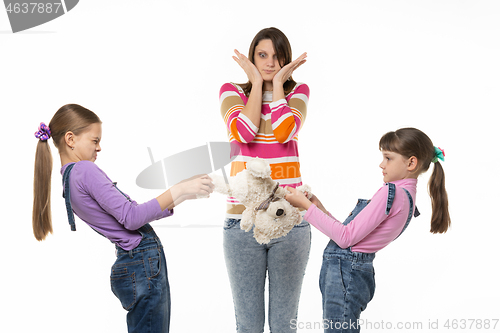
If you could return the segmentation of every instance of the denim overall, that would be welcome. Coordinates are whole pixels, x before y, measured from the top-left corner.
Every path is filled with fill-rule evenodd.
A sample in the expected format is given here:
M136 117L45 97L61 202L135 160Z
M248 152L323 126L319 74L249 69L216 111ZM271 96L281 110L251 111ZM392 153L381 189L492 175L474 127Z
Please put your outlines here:
M141 333L168 333L170 318L170 291L167 274L167 266L162 244L153 229L148 223L136 230L143 236L140 244L134 249L127 251L115 245L117 258L111 270L111 290L120 301L124 309L128 311L127 316L128 332ZM65 198L68 217L71 230L76 231L75 222L70 200L69 176L74 164L70 164L66 169L63 175L63 184L64 188L63 197ZM114 182L115 187L130 201L129 197L119 190Z
M325 332L360 332L358 321L360 315L374 295L375 287L373 261L376 253L367 253L353 252L351 248L342 249L331 239L324 251L323 262L320 274L320 288L323 298L323 327ZM343 224L347 226L371 200L359 199L357 205ZM389 187L386 211L387 216L392 206L395 194L395 184L387 183ZM408 217L403 229L396 239L405 231L412 217L413 209L413 200L409 192L403 188L408 196L410 204ZM415 206L415 218L420 214Z

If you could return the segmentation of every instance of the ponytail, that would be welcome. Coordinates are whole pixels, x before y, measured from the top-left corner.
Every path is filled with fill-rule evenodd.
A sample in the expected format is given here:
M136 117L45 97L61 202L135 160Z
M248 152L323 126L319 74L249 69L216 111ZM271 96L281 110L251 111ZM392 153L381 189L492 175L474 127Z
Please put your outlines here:
M429 181L428 186L429 194L431 198L432 210L430 233L445 233L448 229L451 223L451 221L448 209L448 196L445 187L445 178L444 171L440 162L439 161L434 163L434 169Z
M54 115L48 126L42 123L35 135L38 140L35 158L34 173L33 212L32 219L33 231L35 238L39 241L44 240L49 233L52 233L51 208L51 178L53 163L51 152L48 142L48 138L52 138L55 146L61 155L65 148L64 139L65 134L70 131L76 135L80 135L92 124L101 122L98 116L91 111L77 104L68 104L61 107Z
M37 145L35 158L34 177L33 208L32 222L33 226L33 231L35 238L39 241L44 240L48 233L52 233L51 210L51 187L52 161L52 157L49 145L47 140L39 140Z

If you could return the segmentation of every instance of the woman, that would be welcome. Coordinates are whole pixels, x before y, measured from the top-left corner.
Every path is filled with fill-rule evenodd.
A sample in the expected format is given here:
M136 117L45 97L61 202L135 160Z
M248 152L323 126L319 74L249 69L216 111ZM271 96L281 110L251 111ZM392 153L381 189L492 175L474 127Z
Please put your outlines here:
M143 204L138 204L120 190L95 163L97 153L101 151L100 143L102 136L101 121L95 113L79 105L70 104L62 107L56 112L48 126L42 123L35 135L39 140L37 147L35 162L33 222L33 231L37 240L43 240L52 229L50 203L52 159L48 140L51 136L60 156L63 176L64 194L69 222L72 230L76 230L73 212L97 232L115 244L117 257L111 271L111 282L112 290L127 311L128 332L168 332L170 316L170 295L165 258L161 242L148 222L173 215L173 207L188 199L194 198L198 195L207 195L212 192L211 179L206 175L194 177L175 185L159 196Z
M236 50L233 58L246 73L249 81L245 84L224 83L220 91L220 100L221 112L227 127L230 142L239 146L240 152L231 165L231 177L245 169L246 162L256 156L266 159L270 164L272 172L271 177L279 182L281 186L297 187L302 184L298 158L297 135L305 119L309 94L308 86L294 81L290 75L305 62L306 52L292 62L291 48L287 38L281 31L275 28L262 29L251 42L248 58ZM311 234L309 224L304 220L285 236L262 246L256 242L251 232L246 233L239 225L244 208L235 198L229 197L224 230L224 245L225 259L232 290L238 332L264 332L265 310L264 290L267 270L269 277L269 319L270 331L274 333L295 331L291 326L291 321L297 318L298 304L302 282L309 254Z

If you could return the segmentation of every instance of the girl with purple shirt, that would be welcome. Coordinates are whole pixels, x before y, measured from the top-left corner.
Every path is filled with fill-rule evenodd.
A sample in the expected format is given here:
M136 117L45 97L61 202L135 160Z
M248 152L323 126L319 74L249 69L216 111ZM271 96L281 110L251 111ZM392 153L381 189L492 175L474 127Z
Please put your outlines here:
M320 287L323 298L323 326L326 332L360 332L359 321L360 315L374 295L375 287L373 261L376 252L387 246L405 230L413 216L419 215L415 205L417 181L418 176L427 170L433 161L434 167L428 186L432 204L431 233L445 233L450 225L450 216L448 210L448 199L445 187L444 171L439 161L444 161L444 151L434 146L427 135L415 128L405 128L386 133L378 143L384 159L380 165L383 174L384 186L377 191L371 200L360 200L348 218L342 223L332 216L315 195L309 201L301 191L286 187L291 193L285 198L295 206L308 210L303 218L331 239L324 252L323 261L320 276Z
M42 123L35 135L39 140L36 151L34 183L33 230L36 239L42 241L52 230L50 200L52 157L47 140L52 137L61 159L64 193L69 222L72 230L76 230L73 212L97 232L115 244L117 257L111 271L111 284L112 290L127 311L128 332L168 332L170 317L170 294L165 256L161 242L148 222L171 216L175 206L188 199L194 199L198 195L209 195L214 187L207 175L196 176L175 185L157 197L143 204L138 204L127 195L119 190L103 171L94 163L100 150L100 143L102 135L101 121L95 113L81 106L74 104L69 104L62 107L56 112L48 126Z

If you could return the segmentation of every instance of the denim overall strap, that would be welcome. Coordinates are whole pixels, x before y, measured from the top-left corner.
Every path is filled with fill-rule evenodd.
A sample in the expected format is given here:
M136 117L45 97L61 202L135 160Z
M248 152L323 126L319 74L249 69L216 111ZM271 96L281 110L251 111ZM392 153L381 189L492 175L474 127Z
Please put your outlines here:
M386 209L385 214L388 215L392 207L395 195L395 191L396 189L395 184L391 183L386 183L387 186L388 184L388 195Z
M73 163L68 166L65 171L63 175L63 198L65 198L65 201L68 218L68 221L70 225L72 231L76 231L75 220L70 200L70 195L69 176L71 171L76 163Z
M406 193L409 199L410 205L408 217L406 222L401 232L400 233L394 240L398 238L404 232L408 226L412 218L413 208L414 205L412 196L410 195L409 191L404 188L403 189ZM415 205L415 217L419 216L420 214L418 210Z
M386 215L388 215L392 206L395 195L395 184L391 183L385 183L389 186L387 203L386 210ZM411 196L407 190L403 188L407 194L409 198L411 205L413 205L413 200ZM415 205L414 217L419 217L420 213ZM412 209L410 209L410 213L409 213L411 216Z
M116 189L130 202L132 202L131 198L128 196L117 187L117 182L113 182L113 185L115 188Z
M75 220L70 200L70 188L69 179L71 170L72 170L76 163L73 163L67 167L63 175L63 185L64 189L63 192L63 196L65 199L66 208L68 217L68 221L70 225L72 231L76 231ZM106 238L103 234L91 227L91 229L95 231L100 235Z

